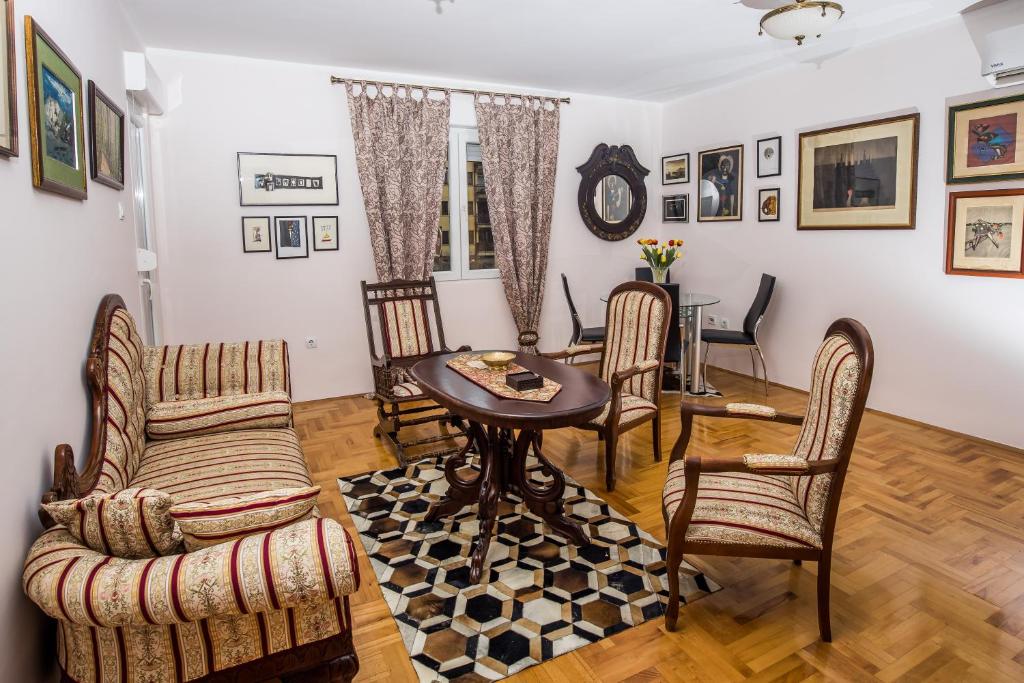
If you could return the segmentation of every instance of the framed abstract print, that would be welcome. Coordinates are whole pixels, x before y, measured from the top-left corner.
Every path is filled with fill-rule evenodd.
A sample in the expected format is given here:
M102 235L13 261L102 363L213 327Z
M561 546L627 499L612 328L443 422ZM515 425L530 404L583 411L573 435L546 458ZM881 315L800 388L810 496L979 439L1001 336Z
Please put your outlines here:
M949 107L947 162L947 179L949 183L967 183L1005 180L1024 179L1024 144L1020 143L1024 135L1024 94L1014 96Z
M757 141L757 178L778 176L782 174L781 167L781 136L776 136L771 138L761 139Z
M698 163L700 175L698 214L697 222L742 221L743 173L743 165L744 149L742 144L699 152Z
M689 222L688 209L689 194L678 194L678 195L663 196L663 222Z
M780 220L780 188L765 188L759 190L758 205L758 222L776 222Z
M800 133L799 148L797 230L842 229L911 229L915 227L919 124L920 114L906 115L809 132Z
M243 248L244 253L266 253L272 251L272 235L270 227L270 217L264 216L248 216L242 218Z
M689 152L675 155L662 157L662 184L667 185L688 183L690 180L690 172L689 168L690 158Z
M0 156L18 156L18 130L15 47L14 32L14 0L0 0Z
M1024 278L1024 189L955 192L950 194L947 231L947 248L945 270L948 274Z
M51 38L35 23L32 17L26 16L25 21L30 129L32 160L33 184L41 189L80 199L87 199L85 134L83 122L83 83L79 72Z
M243 153L238 153L237 157L240 199L240 206L297 206L338 205L337 159L336 155Z
M277 259L307 258L309 254L307 227L307 221L305 216L287 216L285 217L275 217L275 254Z
M312 228L313 240L313 247L315 251L326 251L339 250L338 229L338 216L312 216L313 224Z
M117 189L123 189L124 183L125 113L90 80L88 84L90 170L93 180Z

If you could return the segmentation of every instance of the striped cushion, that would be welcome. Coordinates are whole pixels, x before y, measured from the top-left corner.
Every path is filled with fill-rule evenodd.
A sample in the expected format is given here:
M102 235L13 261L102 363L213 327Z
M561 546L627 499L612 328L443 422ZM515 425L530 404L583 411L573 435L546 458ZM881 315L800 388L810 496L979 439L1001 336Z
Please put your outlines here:
M622 394L619 421L620 425L636 420L657 411L657 406L652 402L638 396L627 394ZM604 406L601 414L589 421L587 425L604 426L611 408L611 401Z
M419 386L413 382L405 382L394 385L392 388L393 395L400 398L405 398L417 396L421 396L423 393Z
M175 503L215 500L226 497L285 488L312 486L296 434L291 428L266 430L245 430L151 443L144 453L141 466L131 485L154 487L171 495Z
M248 342L148 347L144 350L145 395L147 408L158 402L185 400L250 393L282 391L290 394L290 385L287 343L282 340L260 340Z
M160 491L152 489L131 488L112 494L97 494L78 499L49 503L42 506L55 522L65 526L72 535L94 551L115 557L128 558L145 558L173 554L181 550L181 535L175 529L174 522L169 513L172 503L170 496Z
M615 371L628 369L646 360L660 361L659 352L662 342L662 330L666 312L663 300L643 290L623 290L609 300L605 347L600 376L609 384ZM651 402L656 401L655 392L657 373L653 371L633 376L623 384L623 392L644 398Z
M287 393L279 391L260 393L223 396L210 398L154 403L147 412L146 429L148 436L155 440L176 439L191 436L243 429L288 427L291 419L291 402Z
M401 358L426 354L433 350L431 334L425 301L421 299L409 299L397 301L391 301L380 304L381 328L385 350L390 358Z
M170 516L179 524L187 552L241 538L250 534L271 531L312 516L321 487L309 487L280 489L273 491L226 498L207 503L197 502L176 505L170 509Z
M821 538L804 515L802 507L794 494L788 477L743 473L724 473L720 474L701 474L699 481L697 502L690 525L686 533L686 541L808 548L821 548ZM668 477L663 492L663 504L670 519L681 502L685 493L684 460L679 460L670 464Z

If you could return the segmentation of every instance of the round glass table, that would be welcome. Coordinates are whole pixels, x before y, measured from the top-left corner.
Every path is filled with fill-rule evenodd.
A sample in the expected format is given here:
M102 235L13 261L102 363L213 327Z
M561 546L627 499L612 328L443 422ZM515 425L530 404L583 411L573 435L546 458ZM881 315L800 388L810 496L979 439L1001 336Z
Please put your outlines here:
M703 307L720 303L720 297L713 295L691 292L681 292L679 296L679 311L680 325L685 330L686 348L684 368L680 375L685 378L687 370L689 374L689 393L698 395L706 393L701 372L700 354Z

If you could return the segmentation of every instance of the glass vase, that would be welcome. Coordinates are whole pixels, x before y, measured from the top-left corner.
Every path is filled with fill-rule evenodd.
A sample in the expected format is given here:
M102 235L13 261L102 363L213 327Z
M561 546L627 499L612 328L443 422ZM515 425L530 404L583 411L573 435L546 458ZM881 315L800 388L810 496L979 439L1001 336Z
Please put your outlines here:
M662 266L652 266L651 268L653 276L654 283L663 284L666 282L668 271L668 267Z

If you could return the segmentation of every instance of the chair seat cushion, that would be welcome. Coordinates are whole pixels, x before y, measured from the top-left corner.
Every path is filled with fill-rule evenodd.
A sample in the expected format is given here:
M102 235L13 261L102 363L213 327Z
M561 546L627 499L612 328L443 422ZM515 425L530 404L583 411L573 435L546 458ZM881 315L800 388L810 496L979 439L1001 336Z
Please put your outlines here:
M639 396L628 394L621 394L621 408L619 416L619 425L631 422L656 412L658 408L655 404ZM604 406L601 414L587 423L589 425L602 426L606 424L611 407L611 401Z
M138 470L130 485L156 488L170 495L175 503L215 500L221 498L284 488L313 486L296 435L292 429L269 429L265 430L245 430L206 435L171 441L152 442L146 447Z
M580 339L581 342L587 342L604 341L606 333L605 327L592 327L590 328L583 328Z
M403 398L407 398L424 395L419 386L414 382L409 381L397 384L392 387L392 392L396 397Z
M746 473L723 473L719 474L702 474L699 481L697 502L685 540L689 542L711 542L750 545L804 548L821 548L821 539L804 514L791 485L791 477L774 476ZM682 459L670 464L668 476L663 492L663 505L670 519L682 501L685 492L684 463Z
M755 345L754 337L742 331L734 330L708 329L701 329L701 340L709 343L726 344Z
M146 427L148 438L155 440L177 439L205 434L244 429L262 429L288 427L291 419L291 400L285 391L232 395L154 403L147 412Z

